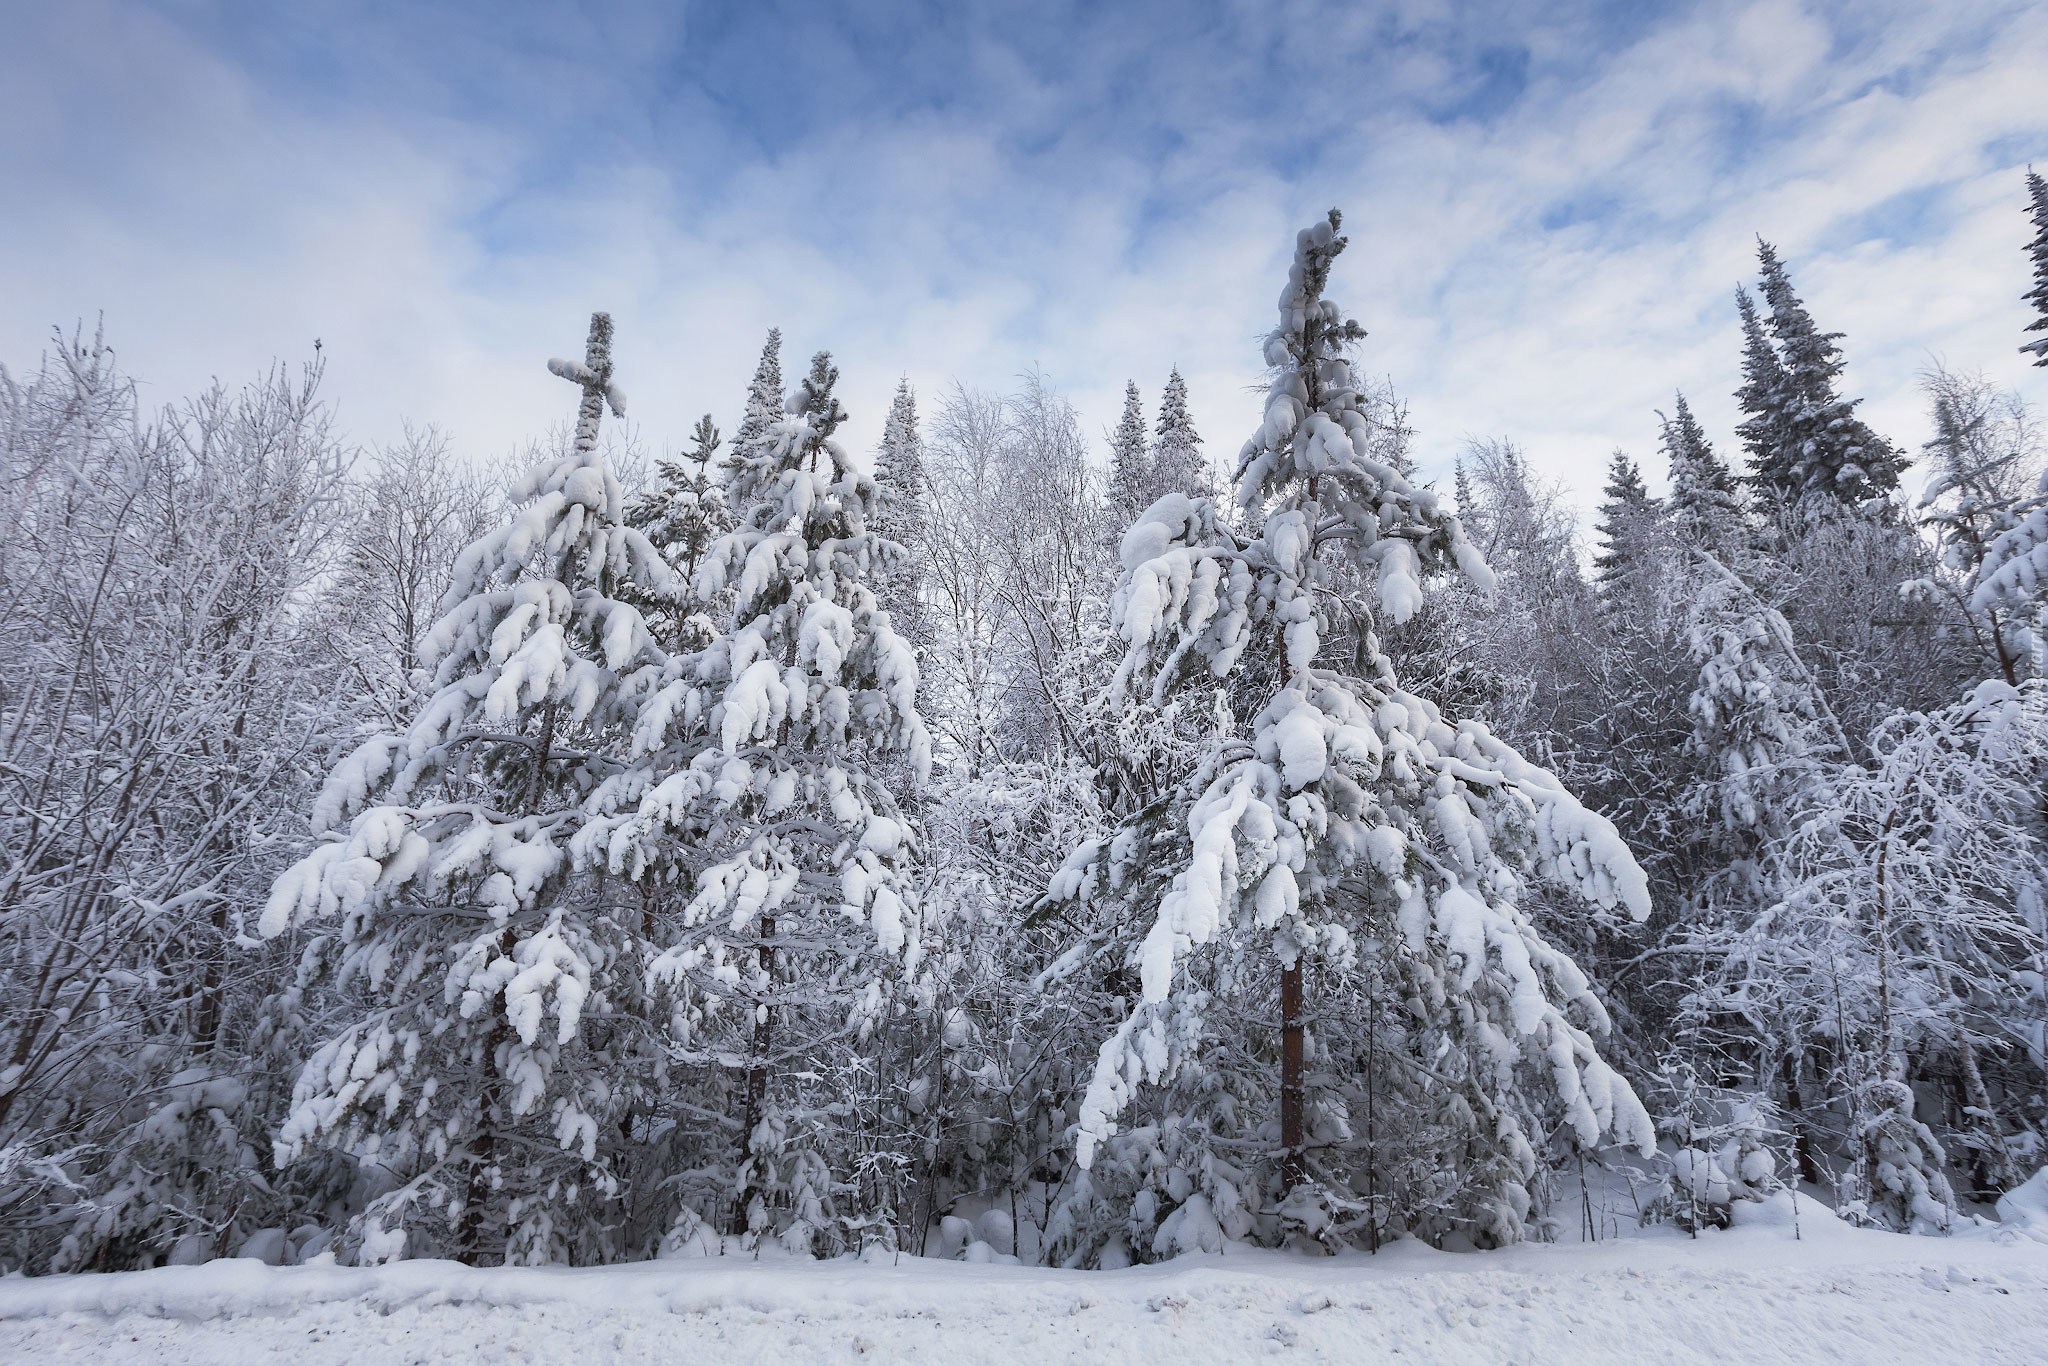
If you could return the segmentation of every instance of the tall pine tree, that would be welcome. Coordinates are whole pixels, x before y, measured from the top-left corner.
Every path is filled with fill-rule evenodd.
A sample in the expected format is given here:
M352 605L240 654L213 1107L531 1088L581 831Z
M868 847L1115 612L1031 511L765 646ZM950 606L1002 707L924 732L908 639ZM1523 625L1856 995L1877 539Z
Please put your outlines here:
M879 605L888 612L894 627L922 661L935 642L936 629L926 603L926 579L931 553L928 518L933 496L927 476L915 394L906 377L900 381L877 453L874 474L878 500L871 530L896 547L876 570L873 587ZM929 699L927 689L920 691L921 702Z
M915 394L906 377L900 381L877 453L874 475L880 500L876 518L876 532L908 548L923 544L929 496Z
M729 465L736 469L748 459L783 415L783 385L780 361L781 332L779 328L771 328L765 341L744 405L742 421L734 436L727 458Z
M1790 380L1746 287L1737 286L1736 298L1743 336L1742 384L1735 395L1745 418L1737 427L1747 454L1751 483L1765 494L1782 499L1795 498L1799 485L1788 414L1792 404Z

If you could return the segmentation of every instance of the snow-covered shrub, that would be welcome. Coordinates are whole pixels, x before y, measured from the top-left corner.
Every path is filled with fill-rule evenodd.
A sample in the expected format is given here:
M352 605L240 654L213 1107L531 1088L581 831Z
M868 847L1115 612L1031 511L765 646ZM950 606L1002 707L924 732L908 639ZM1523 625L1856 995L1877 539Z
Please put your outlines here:
M1669 1063L1659 1073L1652 1097L1660 1130L1673 1144L1665 1190L1645 1208L1645 1222L1668 1219L1691 1234L1704 1227L1729 1228L1736 1202L1760 1202L1785 1186L1779 1175L1792 1140L1773 1101L1765 1094L1703 1083L1688 1059Z

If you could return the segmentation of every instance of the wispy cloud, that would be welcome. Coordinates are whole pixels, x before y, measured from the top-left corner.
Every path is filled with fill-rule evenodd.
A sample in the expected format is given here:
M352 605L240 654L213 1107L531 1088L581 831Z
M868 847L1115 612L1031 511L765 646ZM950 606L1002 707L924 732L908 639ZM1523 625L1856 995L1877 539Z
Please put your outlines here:
M1718 433L1731 428L1736 349L1730 297L1759 232L1779 242L1821 320L1848 333L1850 380L1880 427L1911 443L1922 435L1912 377L1932 352L2016 380L2024 265L2017 167L2048 156L2048 12L2027 4L1940 8L1905 3L1543 7L1456 5L608 6L602 15L557 6L144 5L88 0L20 16L0 57L0 117L18 134L0 148L0 359L28 361L51 325L103 309L127 362L167 394L326 344L333 390L353 431L382 438L405 416L442 422L470 449L505 448L563 411L539 361L575 346L590 307L613 309L639 418L649 435L681 434L701 410L731 418L766 326L840 354L859 443L873 440L898 373L932 391L951 379L998 384L1035 363L1103 427L1132 376L1151 397L1177 362L1212 448L1228 452L1254 420L1247 388L1293 229L1332 203L1348 209L1354 237L1336 292L1372 329L1368 359L1411 396L1426 459L1441 467L1466 434L1510 434L1586 496L1614 444L1651 454L1655 409L1683 386Z

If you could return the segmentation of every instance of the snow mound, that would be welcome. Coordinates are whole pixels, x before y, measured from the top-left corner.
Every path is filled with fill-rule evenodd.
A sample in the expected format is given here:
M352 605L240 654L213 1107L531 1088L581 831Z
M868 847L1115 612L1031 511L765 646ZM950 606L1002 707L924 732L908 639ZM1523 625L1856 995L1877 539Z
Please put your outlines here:
M1999 1198L1995 1207L2002 1227L2013 1228L2042 1243L2048 1243L2048 1167L2044 1167L2023 1183Z
M957 1363L1167 1359L1184 1366L1284 1353L1301 1360L1612 1362L1756 1360L1760 1345L1772 1362L2029 1360L2048 1336L2048 1247L2026 1240L1925 1240L1850 1228L1803 1199L1797 1214L1781 1196L1728 1229L1690 1239L1667 1227L1605 1241L1457 1255L1401 1240L1380 1253L1316 1257L1256 1251L1182 1231L1189 1256L1114 1272L1064 1272L1012 1265L993 1245L1008 1235L1007 1218L955 1219L943 1238L956 1260L880 1257L832 1261L697 1255L605 1268L477 1269L424 1259L375 1268L273 1267L254 1257L133 1273L0 1279L0 1361L234 1362L289 1356L297 1366L386 1360L671 1361L833 1362L860 1359ZM2038 1176L2013 1208L2033 1210L2045 1184Z

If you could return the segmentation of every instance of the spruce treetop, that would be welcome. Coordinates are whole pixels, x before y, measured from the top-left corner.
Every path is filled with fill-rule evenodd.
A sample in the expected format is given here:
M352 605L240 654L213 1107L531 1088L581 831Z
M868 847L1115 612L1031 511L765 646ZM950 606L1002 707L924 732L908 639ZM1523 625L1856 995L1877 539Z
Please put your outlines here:
M1782 490L1792 485L1794 478L1785 430L1785 413L1790 404L1790 381L1746 287L1737 286L1736 299L1743 334L1742 383L1736 395L1746 419L1737 427L1747 451L1753 479L1759 486Z
M1154 458L1154 480L1159 492L1179 491L1192 494L1206 492L1209 484L1206 462L1201 452L1202 439L1196 431L1188 408L1185 382L1176 366L1171 372L1163 393L1155 431Z
M907 546L922 540L925 530L925 508L927 485L915 394L907 378L900 380L877 453L874 476L881 495L875 528L886 536Z
M2023 299L2032 304L2038 317L2026 327L2025 331L2048 333L2048 181L2030 168L2027 174L2031 219L2036 235L2026 248L2033 264L2033 284ZM2035 366L2048 366L2048 334L2021 346L2022 353L2034 355Z
M1647 523L1657 517L1661 510L1657 501L1650 496L1642 480L1639 466L1623 450L1613 451L1596 529L1604 547L1593 557L1598 578L1604 582L1620 578L1636 560L1639 548L1633 543L1639 539Z
M1111 438L1109 493L1110 508L1119 525L1126 525L1151 502L1152 484L1149 450L1140 394L1134 381L1127 381L1125 400L1120 420Z
M707 413L702 415L692 431L690 457L702 470L706 470L722 443L722 436L711 415Z
M1836 507L1859 507L1886 498L1897 489L1905 458L1853 414L1858 401L1841 398L1836 385L1845 365L1836 342L1842 334L1820 331L1794 290L1773 245L1758 240L1763 295L1769 308L1769 337L1745 290L1737 289L1744 334L1744 383L1738 394L1748 418L1740 428L1751 454L1755 481L1791 505L1815 514Z
M1666 457L1671 488L1669 507L1680 536L1716 555L1724 554L1739 538L1743 515L1734 476L1713 450L1682 392L1676 395L1674 415L1667 419L1660 414L1662 447Z
M750 385L741 423L733 438L729 459L737 462L765 437L768 431L783 415L783 386L780 359L781 334L779 328L770 328Z

